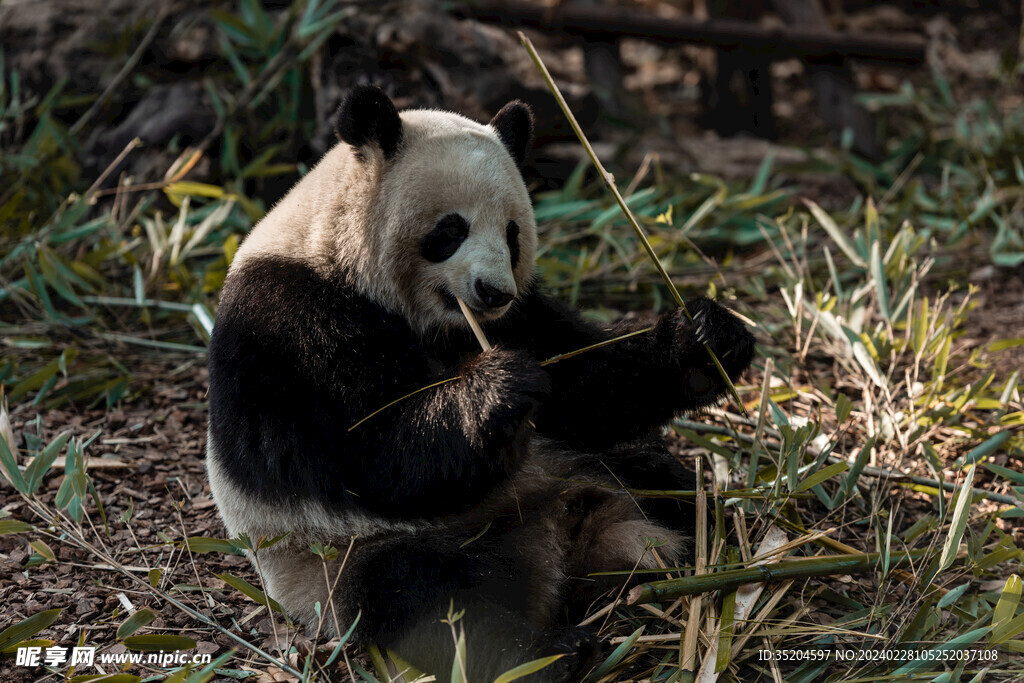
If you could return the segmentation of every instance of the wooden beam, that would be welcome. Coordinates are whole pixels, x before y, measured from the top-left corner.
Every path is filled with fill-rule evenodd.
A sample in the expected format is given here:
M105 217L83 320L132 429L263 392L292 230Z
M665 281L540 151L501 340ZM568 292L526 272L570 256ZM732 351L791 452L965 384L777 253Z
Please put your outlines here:
M925 55L925 41L916 37L854 34L800 27L772 28L749 22L724 19L699 20L688 18L664 18L642 10L616 7L584 7L569 5L551 8L540 7L521 2L500 2L460 3L450 10L457 16L514 28L530 27L547 31L558 31L595 39L607 40L622 37L634 37L662 43L687 43L720 47L741 46L748 50L762 51L774 57L790 57L874 60L914 65L923 62Z

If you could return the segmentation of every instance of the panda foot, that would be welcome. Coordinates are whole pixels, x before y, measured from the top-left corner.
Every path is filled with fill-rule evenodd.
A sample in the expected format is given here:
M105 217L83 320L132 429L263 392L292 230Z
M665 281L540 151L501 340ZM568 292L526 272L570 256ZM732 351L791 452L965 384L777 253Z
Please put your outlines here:
M602 648L602 642L589 630L578 627L567 627L546 634L541 644L542 656L549 656L559 654L564 656L538 672L537 681L557 683L576 683L582 680L587 672L596 665Z

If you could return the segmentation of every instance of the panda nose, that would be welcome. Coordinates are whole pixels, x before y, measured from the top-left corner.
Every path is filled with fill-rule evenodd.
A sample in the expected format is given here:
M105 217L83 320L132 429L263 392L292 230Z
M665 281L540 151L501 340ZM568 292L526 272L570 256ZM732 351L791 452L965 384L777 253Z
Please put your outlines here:
M491 308L500 308L511 302L515 295L501 290L478 279L475 284L475 291L482 302Z

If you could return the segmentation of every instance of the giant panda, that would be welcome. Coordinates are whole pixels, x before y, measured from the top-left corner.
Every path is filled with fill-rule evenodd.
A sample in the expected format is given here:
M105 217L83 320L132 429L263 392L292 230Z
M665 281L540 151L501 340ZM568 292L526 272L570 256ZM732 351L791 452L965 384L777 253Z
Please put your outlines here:
M397 109L381 90L366 85L349 92L333 121L339 143L263 218L240 246L226 279L210 345L208 471L211 489L229 534L282 539L256 553L266 590L292 617L321 632L353 630L354 641L387 647L420 670L448 677L455 653L453 626L465 633L469 682L486 683L515 666L551 654L565 655L527 680L574 681L598 650L593 634L571 625L595 598L622 585L622 579L590 576L598 572L686 563L694 519L692 504L633 496L630 489L693 489L693 473L670 455L656 432L673 414L709 405L727 390L702 344L708 343L733 379L751 363L754 338L738 319L712 300L689 301L692 323L676 311L661 316L649 331L543 367L540 361L642 328L638 322L602 329L544 293L535 276L537 229L520 167L531 143L534 117L526 105L511 101L485 126L451 112ZM470 307L494 347L481 352L455 297ZM327 565L309 547L329 543L339 551ZM359 424L369 413L411 393Z

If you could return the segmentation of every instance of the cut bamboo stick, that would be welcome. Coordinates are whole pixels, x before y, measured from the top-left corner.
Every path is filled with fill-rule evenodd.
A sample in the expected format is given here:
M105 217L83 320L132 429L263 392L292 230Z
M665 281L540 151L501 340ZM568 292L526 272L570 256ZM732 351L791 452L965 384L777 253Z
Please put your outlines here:
M462 312L470 326L475 336L483 351L491 350L491 345L487 339L480 325L468 305L460 297L455 297Z

